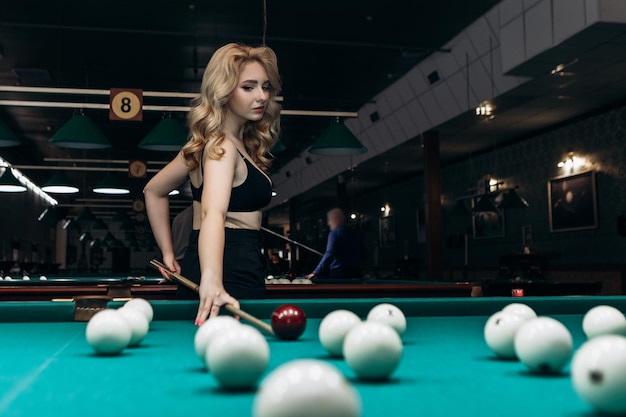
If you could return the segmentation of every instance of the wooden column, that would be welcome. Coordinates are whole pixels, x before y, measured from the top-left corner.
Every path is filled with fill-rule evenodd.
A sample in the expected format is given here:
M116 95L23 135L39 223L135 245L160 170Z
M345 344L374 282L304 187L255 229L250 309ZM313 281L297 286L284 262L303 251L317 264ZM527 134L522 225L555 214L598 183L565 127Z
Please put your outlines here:
M439 146L439 134L435 131L428 131L422 134L423 143L425 194L426 199L425 206L427 257L428 280L443 280L442 261L442 235L441 218L442 214L441 199L441 180Z

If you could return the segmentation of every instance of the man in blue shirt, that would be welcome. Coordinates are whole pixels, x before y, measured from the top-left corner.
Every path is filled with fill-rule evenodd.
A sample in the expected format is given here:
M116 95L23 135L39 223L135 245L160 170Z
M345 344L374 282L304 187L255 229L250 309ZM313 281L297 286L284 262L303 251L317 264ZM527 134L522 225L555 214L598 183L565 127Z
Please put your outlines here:
M361 277L360 260L360 241L357 233L350 228L345 223L345 215L342 210L338 208L334 208L327 213L327 223L330 229L325 253L315 269L307 278L312 278L325 273L332 279L352 279Z

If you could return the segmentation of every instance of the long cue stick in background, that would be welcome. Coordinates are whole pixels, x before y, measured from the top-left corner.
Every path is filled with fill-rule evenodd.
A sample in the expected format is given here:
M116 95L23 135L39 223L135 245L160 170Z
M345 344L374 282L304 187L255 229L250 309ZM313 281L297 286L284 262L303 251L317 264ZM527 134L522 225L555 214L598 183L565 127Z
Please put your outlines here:
M259 228L264 231L282 239L288 242L304 248L320 256L324 256L322 255L324 254L310 247L291 239L264 227Z
M246 312L230 304L225 304L225 309L233 314L242 318L271 335L275 335L271 326ZM197 293L199 290L199 285L178 273L169 271L165 265L160 262L153 259L150 264L160 270L166 271L173 279Z

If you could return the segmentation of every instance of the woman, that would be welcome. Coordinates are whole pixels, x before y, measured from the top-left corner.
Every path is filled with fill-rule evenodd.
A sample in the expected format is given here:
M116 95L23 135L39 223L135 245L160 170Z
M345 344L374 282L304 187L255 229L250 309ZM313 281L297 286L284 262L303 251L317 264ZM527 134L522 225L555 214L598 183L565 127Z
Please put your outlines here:
M221 305L230 303L239 308L238 298L257 298L265 296L264 273L266 266L265 259L260 251L261 208L271 201L271 182L266 173L271 162L266 156L279 133L280 106L274 99L281 88L275 53L268 46L255 48L238 44L228 44L216 51L205 69L199 98L195 101L188 116L191 138L178 155L153 178L144 189L147 210L154 235L163 255L163 263L172 271L179 272L200 284L199 291L200 303L195 323L200 326L207 318L218 316ZM194 211L193 232L183 261L180 266L174 257L170 224L168 193L185 181L188 175L191 183Z

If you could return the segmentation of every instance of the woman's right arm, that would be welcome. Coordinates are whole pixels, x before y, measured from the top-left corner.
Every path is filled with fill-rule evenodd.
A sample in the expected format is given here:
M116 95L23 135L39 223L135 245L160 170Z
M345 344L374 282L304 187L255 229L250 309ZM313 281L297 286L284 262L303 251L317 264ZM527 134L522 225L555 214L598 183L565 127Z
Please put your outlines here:
M144 196L146 205L146 209L154 237L163 255L163 263L173 272L180 272L180 267L175 258L172 239L170 219L169 198L169 193L181 184L187 179L189 171L185 159L180 151L177 156L154 176L144 188Z

